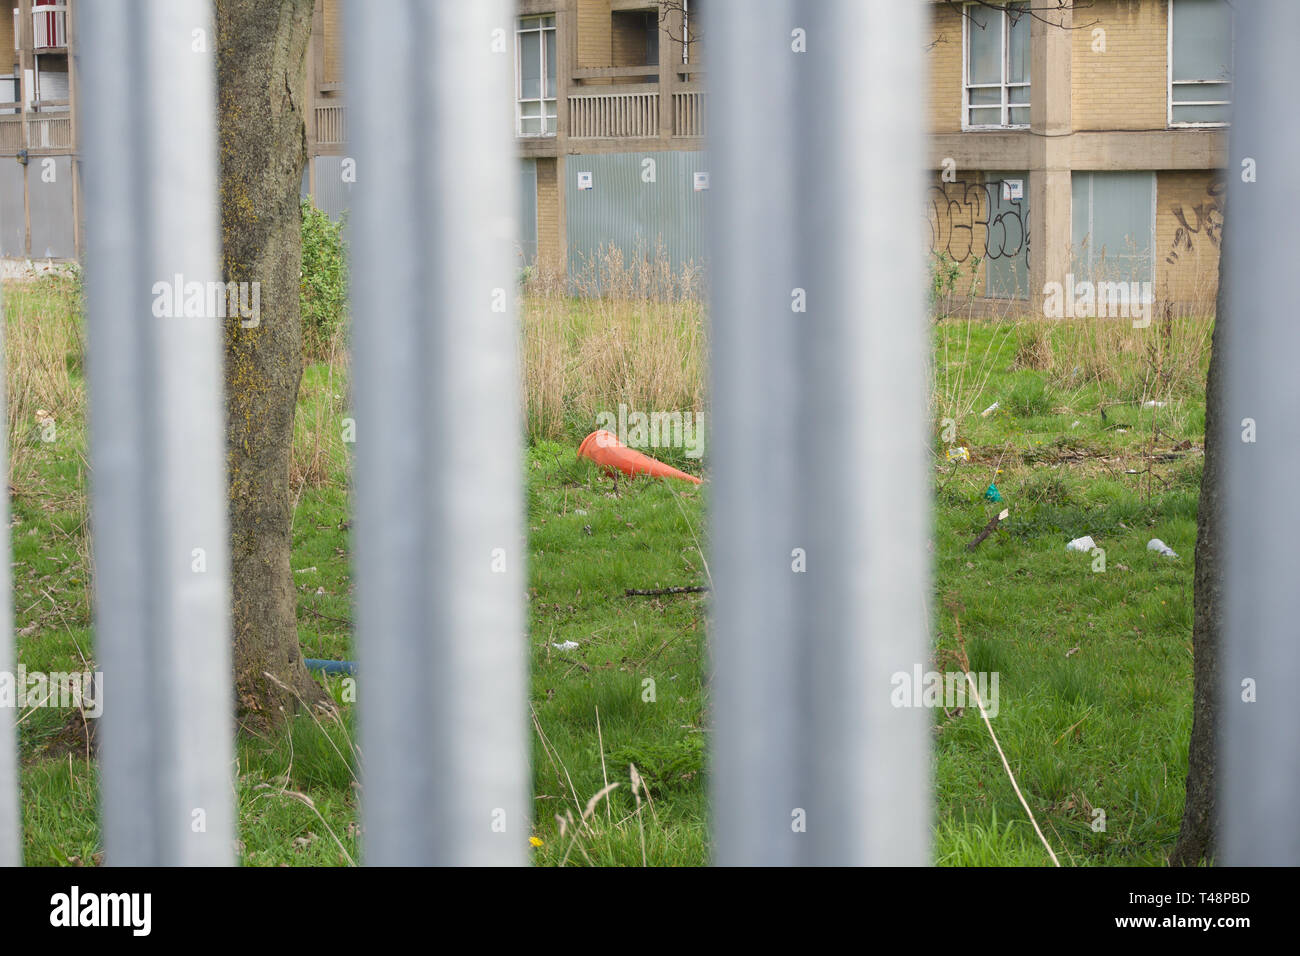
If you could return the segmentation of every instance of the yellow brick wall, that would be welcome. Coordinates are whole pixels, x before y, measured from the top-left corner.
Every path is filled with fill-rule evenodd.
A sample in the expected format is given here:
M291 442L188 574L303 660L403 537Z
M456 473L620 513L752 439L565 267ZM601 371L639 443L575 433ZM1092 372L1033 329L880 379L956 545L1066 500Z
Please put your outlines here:
M610 0L577 0L576 5L576 63L579 68L596 67L608 67L614 65L611 61L612 31Z
M1205 303L1212 311L1217 284L1221 231L1223 220L1223 182L1212 170L1162 171L1157 174L1156 225L1156 296L1181 302Z
M342 13L340 0L324 0L324 61L322 82L330 83L343 82Z
M958 132L961 128L962 71L962 14L957 6L946 4L930 4L932 20L930 41L932 45L925 53L930 73L928 113L931 133Z
M1072 57L1072 128L1087 130L1120 129L1164 129L1167 124L1167 44L1168 4L1163 0L1097 0L1092 6L1075 9ZM1104 52L1099 48L1104 38Z
M536 163L537 199L536 215L537 219L537 264L540 271L547 272L561 269L562 244L559 231L559 195L557 185L557 162L555 158L537 158Z
M16 2L0 6L0 73L8 74L14 67L18 57L14 49L14 37L15 17L13 11L18 8ZM8 100L9 96L7 92L3 99Z

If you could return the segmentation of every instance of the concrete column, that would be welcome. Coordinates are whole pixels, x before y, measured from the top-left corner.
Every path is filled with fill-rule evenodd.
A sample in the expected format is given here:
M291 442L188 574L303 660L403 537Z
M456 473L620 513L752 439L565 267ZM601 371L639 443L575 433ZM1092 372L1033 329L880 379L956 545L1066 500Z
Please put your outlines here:
M667 10L664 23L659 26L659 78L660 136L664 143L664 148L671 148L671 138L673 134L674 112L673 96L678 84L678 71L681 65L681 51L679 43L673 42L672 37L681 37L683 17L680 10Z
M1044 10L1031 23L1031 166L1029 172L1029 278L1031 306L1036 312L1041 312L1044 282L1064 282L1070 265L1071 219L1071 183L1069 137L1071 131L1072 11L1069 7L1061 10Z

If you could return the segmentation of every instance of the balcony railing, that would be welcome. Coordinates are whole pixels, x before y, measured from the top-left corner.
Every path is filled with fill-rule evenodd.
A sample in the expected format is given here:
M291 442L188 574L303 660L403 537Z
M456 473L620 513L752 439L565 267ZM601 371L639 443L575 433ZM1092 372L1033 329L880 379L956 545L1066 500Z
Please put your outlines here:
M344 145L347 141L347 110L345 104L319 105L315 107L316 133L316 140L319 145Z
M31 10L33 29L33 46L35 50L64 48L68 45L67 34L67 5L63 3L56 3L36 6ZM20 12L16 7L13 11L14 21L14 50L20 49L21 27L19 16Z
M11 154L23 149L43 150L48 149L67 149L72 147L72 126L70 114L65 110L46 113L27 113L26 120L28 125L26 141L24 137L22 124L25 117L18 113L0 113L0 153Z
M684 137L699 137L704 135L704 93L700 90L684 90L673 92L673 135Z
M587 87L568 95L569 137L575 139L651 139L660 136L660 95L657 83L613 86ZM679 89L672 93L671 136L676 137L702 137L705 131L704 96L702 89ZM319 146L341 146L348 142L347 107L341 103L315 106L316 142Z
M655 84L632 87L610 87L601 92L584 92L569 95L569 137L574 138L651 138L659 136L659 95Z

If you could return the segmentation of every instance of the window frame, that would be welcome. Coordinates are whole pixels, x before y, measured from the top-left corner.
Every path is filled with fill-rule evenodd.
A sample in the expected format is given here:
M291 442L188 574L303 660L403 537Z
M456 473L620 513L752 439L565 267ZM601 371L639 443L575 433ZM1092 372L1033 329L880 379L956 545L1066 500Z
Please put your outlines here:
M991 9L979 3L969 2L962 6L962 131L992 130L1021 130L1030 128L1031 123L1017 124L1010 123L1010 110L1015 109L1030 109L1030 103L1014 104L1009 103L1011 89L1025 88L1029 92L1032 100L1032 70L1030 81L1022 83L1009 82L1010 27L1011 23L1007 10ZM970 35L972 21L969 11L976 7L1000 18L1000 82L996 84L989 83L971 84L969 77ZM992 104L971 106L969 93L974 89L996 89L1000 90L999 122L995 124L971 123L971 110L975 109L990 112L996 107ZM1027 4L1022 16L1029 16Z
M556 14L534 14L516 17L515 32L515 99L516 136L520 138L543 138L556 136L558 125L558 61L556 65L556 96L547 96L548 65L547 32L554 34L556 42L556 59L559 60ZM539 38L540 97L523 97L524 73L522 59L522 36L527 33L537 33ZM540 120L540 131L524 133L523 128L524 118ZM523 112L524 104L538 104L539 116L524 117ZM547 103L554 104L554 114L548 112Z
M1219 85L1228 85L1230 92L1234 84L1231 74L1235 71L1235 62L1229 65L1229 78L1225 80L1174 81L1172 76L1174 55L1174 8L1177 0L1169 0L1167 7L1167 80L1166 87L1167 109L1167 127L1172 128L1227 128L1231 122L1206 121L1202 122L1174 122L1174 106L1232 106L1232 100L1212 100L1181 102L1175 104L1173 96L1174 86ZM1235 45L1235 24L1230 17L1229 54L1233 56Z
M1130 277L1104 281L1149 281L1154 290L1158 271L1157 257L1158 233L1158 201L1159 181L1158 170L1072 170L1071 175L1071 190L1075 176L1084 176L1088 177L1088 224L1085 232L1087 249L1086 261L1079 260L1079 251L1075 246L1073 235L1074 202L1072 194L1071 211L1072 222L1071 237L1071 269L1083 266L1086 271L1075 279L1084 278L1095 281L1097 251L1094 226L1095 210L1094 189L1096 176L1113 172L1140 174L1150 176L1150 192L1149 217L1150 229L1149 278L1134 280Z

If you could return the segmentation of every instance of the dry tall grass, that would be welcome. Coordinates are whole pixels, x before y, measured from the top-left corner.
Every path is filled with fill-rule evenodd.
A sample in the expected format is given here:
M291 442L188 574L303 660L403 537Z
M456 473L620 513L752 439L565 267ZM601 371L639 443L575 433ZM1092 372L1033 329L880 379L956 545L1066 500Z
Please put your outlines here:
M298 497L303 487L317 487L334 483L345 483L350 472L354 433L349 387L350 379L350 354L346 346L346 330L339 326L322 346L322 362L307 365L300 383L294 425L294 436L290 467L290 486Z
M71 441L84 458L85 393L82 360L84 353L84 329L81 316L79 284L69 277L51 276L33 280L6 282L3 290L5 318L4 339L5 375L9 466L7 478L11 486L21 491L38 479L32 466L33 458L54 442Z
M526 286L521 302L524 409L529 436L535 439L573 439L593 430L598 412L617 413L620 402L633 411L700 412L704 407L707 375L707 349L700 272L690 266L674 272L661 248L652 255L627 258L611 246L598 257L584 264L574 283L578 295L569 295L564 282L545 277Z
M1009 368L1043 372L1051 385L1063 393L1077 392L1095 384L1114 401L1163 401L1199 393L1204 389L1215 310L1216 276L1207 274L1186 300L1176 302L1160 296L1150 305L1150 325L1135 328L1131 316L1049 318L1029 312L1030 303L1019 299L986 304L987 318L943 321L936 324L936 368L931 381L931 408L936 422L948 417L957 420L970 414L999 362L1006 363L1003 346L1012 345ZM990 324L995 330L992 337L971 338L972 323ZM1099 272L1091 278L1094 283L1115 279Z

